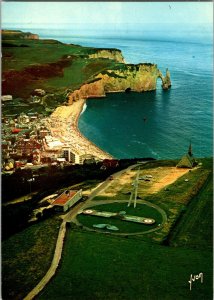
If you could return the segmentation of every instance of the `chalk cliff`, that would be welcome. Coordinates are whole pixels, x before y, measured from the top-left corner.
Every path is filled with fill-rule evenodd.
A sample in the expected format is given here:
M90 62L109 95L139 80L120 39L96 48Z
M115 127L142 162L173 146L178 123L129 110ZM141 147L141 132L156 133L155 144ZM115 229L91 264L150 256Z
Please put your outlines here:
M168 69L166 72L166 76L164 76L158 68L156 64L140 64L136 65L124 64L117 69L109 70L103 72L97 75L95 79L91 82L81 85L80 89L76 90L69 94L68 99L69 97L68 104L71 104L79 99L86 98L91 98L102 97L106 96L106 93L115 92L123 92L134 91L138 92L151 91L156 89L156 82L159 77L162 81L162 88L167 89L171 87L170 75Z
M31 39L36 40L34 39L38 40L39 39L39 35L38 34L34 34L30 32L23 32L19 30L1 30L2 38L4 40L10 40L15 38L16 39Z
M122 54L121 50L117 49L107 49L103 48L101 49L96 49L96 52L92 54L89 54L89 58L106 58L114 60L118 62L124 63L124 58Z

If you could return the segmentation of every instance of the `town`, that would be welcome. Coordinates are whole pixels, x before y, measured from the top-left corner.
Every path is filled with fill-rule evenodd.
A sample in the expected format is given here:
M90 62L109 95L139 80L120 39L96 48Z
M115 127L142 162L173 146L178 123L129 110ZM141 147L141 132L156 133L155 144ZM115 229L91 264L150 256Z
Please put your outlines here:
M106 158L111 158L111 156L106 155L94 145L81 136L76 126L77 119L81 111L83 102L79 101L79 103L75 103L71 106L63 106L59 107L49 116L45 116L37 111L31 112L30 111L13 114L2 113L2 170L5 172L12 172L18 168L38 168L42 166L58 165L62 167L69 164L75 164L92 163L100 161ZM14 100L11 95L6 95L1 97L3 104L7 105ZM45 91L38 89L34 91L41 95L45 95ZM40 101L38 96L34 96L34 101Z

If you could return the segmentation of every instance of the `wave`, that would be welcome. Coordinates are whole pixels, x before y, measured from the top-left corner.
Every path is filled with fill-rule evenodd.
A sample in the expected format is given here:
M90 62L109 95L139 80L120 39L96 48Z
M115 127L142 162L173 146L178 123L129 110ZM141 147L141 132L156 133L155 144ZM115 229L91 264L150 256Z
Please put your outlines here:
M203 72L198 73L188 72L190 71L179 70L182 71L184 74L193 76L202 78L203 76L203 78L212 77L212 74L207 74L205 75L201 73Z
M83 108L80 114L81 115L85 112L87 108L87 104L85 103L84 102Z

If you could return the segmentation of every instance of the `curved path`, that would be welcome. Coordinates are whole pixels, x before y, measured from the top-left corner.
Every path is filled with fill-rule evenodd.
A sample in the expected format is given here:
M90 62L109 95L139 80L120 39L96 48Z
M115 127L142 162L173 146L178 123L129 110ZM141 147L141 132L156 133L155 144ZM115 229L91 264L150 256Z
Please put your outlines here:
M93 203L93 198L95 198L100 192L104 192L109 186L112 182L107 178L104 182L100 183L91 193L90 196L86 202L77 204L77 205L68 212L63 218L64 221L66 222L70 222L75 218L77 214L80 209L84 208L90 204L88 203ZM117 172L111 175L115 178L114 179L120 178L118 177L123 173L128 171L140 165L138 164L134 164L136 165L132 165L127 168Z
M23 299L25 300L29 300L34 299L34 298L45 286L55 274L55 273L60 261L62 252L63 244L64 239L66 231L66 222L63 221L60 227L57 241L54 256L51 265L47 273L31 292Z
M71 220L75 219L78 212L79 211L85 207L86 203L86 202L84 203L80 203L78 204L70 211L63 217L63 221L60 227L57 241L54 256L50 267L46 274L36 286L23 300L31 300L35 298L35 296L39 294L45 286L55 274L61 258L63 245L64 240L66 231L66 222L71 222ZM108 178L96 188L91 194L88 200L87 199L87 206L91 205L93 203L92 199L100 192L105 190L111 183ZM140 164L136 164L136 165L129 166L128 168L118 172L112 175L116 178L120 176L123 172L130 170L135 167L139 165Z
M93 231L111 234L116 235L124 236L131 235L140 235L150 233L161 229L167 221L167 216L164 210L163 210L158 206L154 204L144 200L137 200L137 203L144 204L151 207L155 209L160 213L162 217L162 221L161 225L149 230L141 232L128 233L124 233L108 232L101 231L87 227L82 224L77 220L76 215L72 220L72 222L78 225L82 225L84 229L91 231ZM127 203L130 201L128 200L102 200L98 201L91 201L91 203L90 204L84 205L83 209L89 208L100 205L114 203Z

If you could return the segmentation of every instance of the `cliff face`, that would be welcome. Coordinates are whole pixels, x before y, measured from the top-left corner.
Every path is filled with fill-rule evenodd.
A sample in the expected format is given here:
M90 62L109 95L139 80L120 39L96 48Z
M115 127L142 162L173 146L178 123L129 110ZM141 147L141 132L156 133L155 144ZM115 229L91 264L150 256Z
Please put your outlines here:
M23 37L23 39L29 39L38 40L39 39L39 35L30 33L26 33Z
M82 85L80 89L73 92L69 94L69 104L71 104L79 99L85 98L89 98L104 97L106 93L113 92L117 92L134 91L138 92L151 91L156 89L156 83L158 78L161 78L162 84L163 89L167 89L171 86L170 75L168 69L165 78L155 64L140 64L138 65L123 65L125 66L124 70L120 69L116 70L109 70L99 74L96 77L96 81Z
M2 35L2 40L15 39L32 39L37 40L39 39L39 35L31 33L32 32L24 32L17 30L3 30L1 31Z
M89 55L89 58L105 58L114 60L121 63L124 63L124 59L122 54L120 50L116 49L99 49L94 53Z

